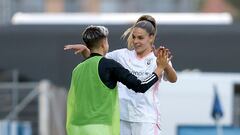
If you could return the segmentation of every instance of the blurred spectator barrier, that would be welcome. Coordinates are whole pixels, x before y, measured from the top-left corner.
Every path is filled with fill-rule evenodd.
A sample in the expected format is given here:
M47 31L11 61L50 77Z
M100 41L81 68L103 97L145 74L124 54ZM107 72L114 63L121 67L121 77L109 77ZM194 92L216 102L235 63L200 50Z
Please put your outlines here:
M14 83L8 82L0 83L0 99L2 100L0 103L0 115L2 120L0 123L0 135L65 135L65 116L66 90L61 88L56 87L47 80L44 80L40 82L30 82L26 83L12 82ZM10 98L19 98L19 102L13 108L11 102L16 101ZM13 89L17 91L19 97L13 96ZM27 122L21 122L23 121L29 121Z
M91 13L16 13L12 18L12 24L17 25L45 25L49 24L53 25L60 24L72 24L70 25L77 24L102 24L106 25L109 24L113 25L126 24L131 24L135 22L143 13L102 13L97 14ZM232 24L233 20L231 14L227 13L144 13L153 16L156 20L158 24L177 25L227 25Z
M32 135L32 130L30 122L24 122L16 121L12 121L2 120L4 121L0 121L0 135Z

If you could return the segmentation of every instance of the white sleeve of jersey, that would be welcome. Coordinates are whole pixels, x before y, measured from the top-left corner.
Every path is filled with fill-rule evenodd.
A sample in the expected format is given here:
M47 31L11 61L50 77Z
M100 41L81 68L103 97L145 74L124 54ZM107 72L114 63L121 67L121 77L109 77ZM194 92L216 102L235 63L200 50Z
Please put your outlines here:
M163 79L164 81L168 81L167 77L165 72L164 71ZM169 61L169 64L172 68L172 63L173 62Z

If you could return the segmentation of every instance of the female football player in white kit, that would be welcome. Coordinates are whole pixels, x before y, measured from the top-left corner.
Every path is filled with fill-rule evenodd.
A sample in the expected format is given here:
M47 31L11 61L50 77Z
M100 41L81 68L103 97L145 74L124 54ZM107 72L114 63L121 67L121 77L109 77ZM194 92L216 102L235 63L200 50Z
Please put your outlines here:
M137 93L132 90L130 90L124 85L120 83L118 84L120 105L120 129L121 135L161 135L160 115L159 102L159 89L161 89L161 85L159 85L162 79L173 83L176 82L177 78L176 72L172 66L170 61L168 65L164 70L162 78L153 86L147 92L143 93ZM148 76L151 80L151 74L156 67L156 57L153 50L154 42L157 32L157 28L155 19L151 16L147 15L143 15L138 19L136 23L123 34L124 37L128 36L128 49L121 49L110 52L106 54L106 57L114 60L118 62L135 75L140 79L144 79ZM65 46L65 50L71 49L75 50L75 53L80 53L86 57L90 54L88 49L83 45L77 44L79 45L69 45Z

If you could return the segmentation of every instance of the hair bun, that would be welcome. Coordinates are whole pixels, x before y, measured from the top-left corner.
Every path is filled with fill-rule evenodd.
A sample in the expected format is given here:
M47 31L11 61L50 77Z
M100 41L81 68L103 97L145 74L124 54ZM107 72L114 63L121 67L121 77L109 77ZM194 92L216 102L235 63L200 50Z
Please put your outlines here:
M156 29L156 21L152 16L148 15L142 15L137 21L138 22L143 21L147 21L150 22Z

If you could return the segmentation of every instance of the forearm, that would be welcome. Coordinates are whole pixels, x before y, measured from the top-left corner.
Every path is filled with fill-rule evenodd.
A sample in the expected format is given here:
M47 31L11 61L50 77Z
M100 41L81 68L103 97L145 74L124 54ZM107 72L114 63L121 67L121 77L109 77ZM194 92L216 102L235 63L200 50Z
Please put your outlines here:
M111 59L102 58L99 63L99 75L102 81L107 87L112 88L116 87L117 82L120 82L126 86L127 86L127 88L131 89L136 92L140 92L142 93L146 92L149 88L157 82L159 78L157 74L153 72L152 74L145 79L144 80L140 80L134 75L130 73L130 72L117 62ZM161 72L160 70L159 73Z
M168 64L166 68L164 69L164 73L166 77L169 82L174 83L177 81L177 76L176 72L172 66Z
M158 77L159 78L162 74L164 70L163 68L157 67L154 72Z
M127 88L131 89L136 92L144 93L153 85L157 82L159 78L159 74L161 71L158 73L153 72L152 74L145 79L144 80L140 80L135 76L132 74L126 69L122 67L118 67L117 69L116 66L113 70L115 76L117 80L118 81L124 84Z
M132 89L136 92L138 92L145 93L153 84L157 82L159 78L162 74L164 70L163 68L159 67L157 67L153 73L148 77L141 81L134 76L129 76L129 78L125 80L129 80L129 85L127 85L128 87Z
M150 76L143 80L142 81L140 80L136 77L132 75L129 75L122 83L128 87L130 89L131 89L136 92L144 93L158 81L158 75L156 73L152 73Z

